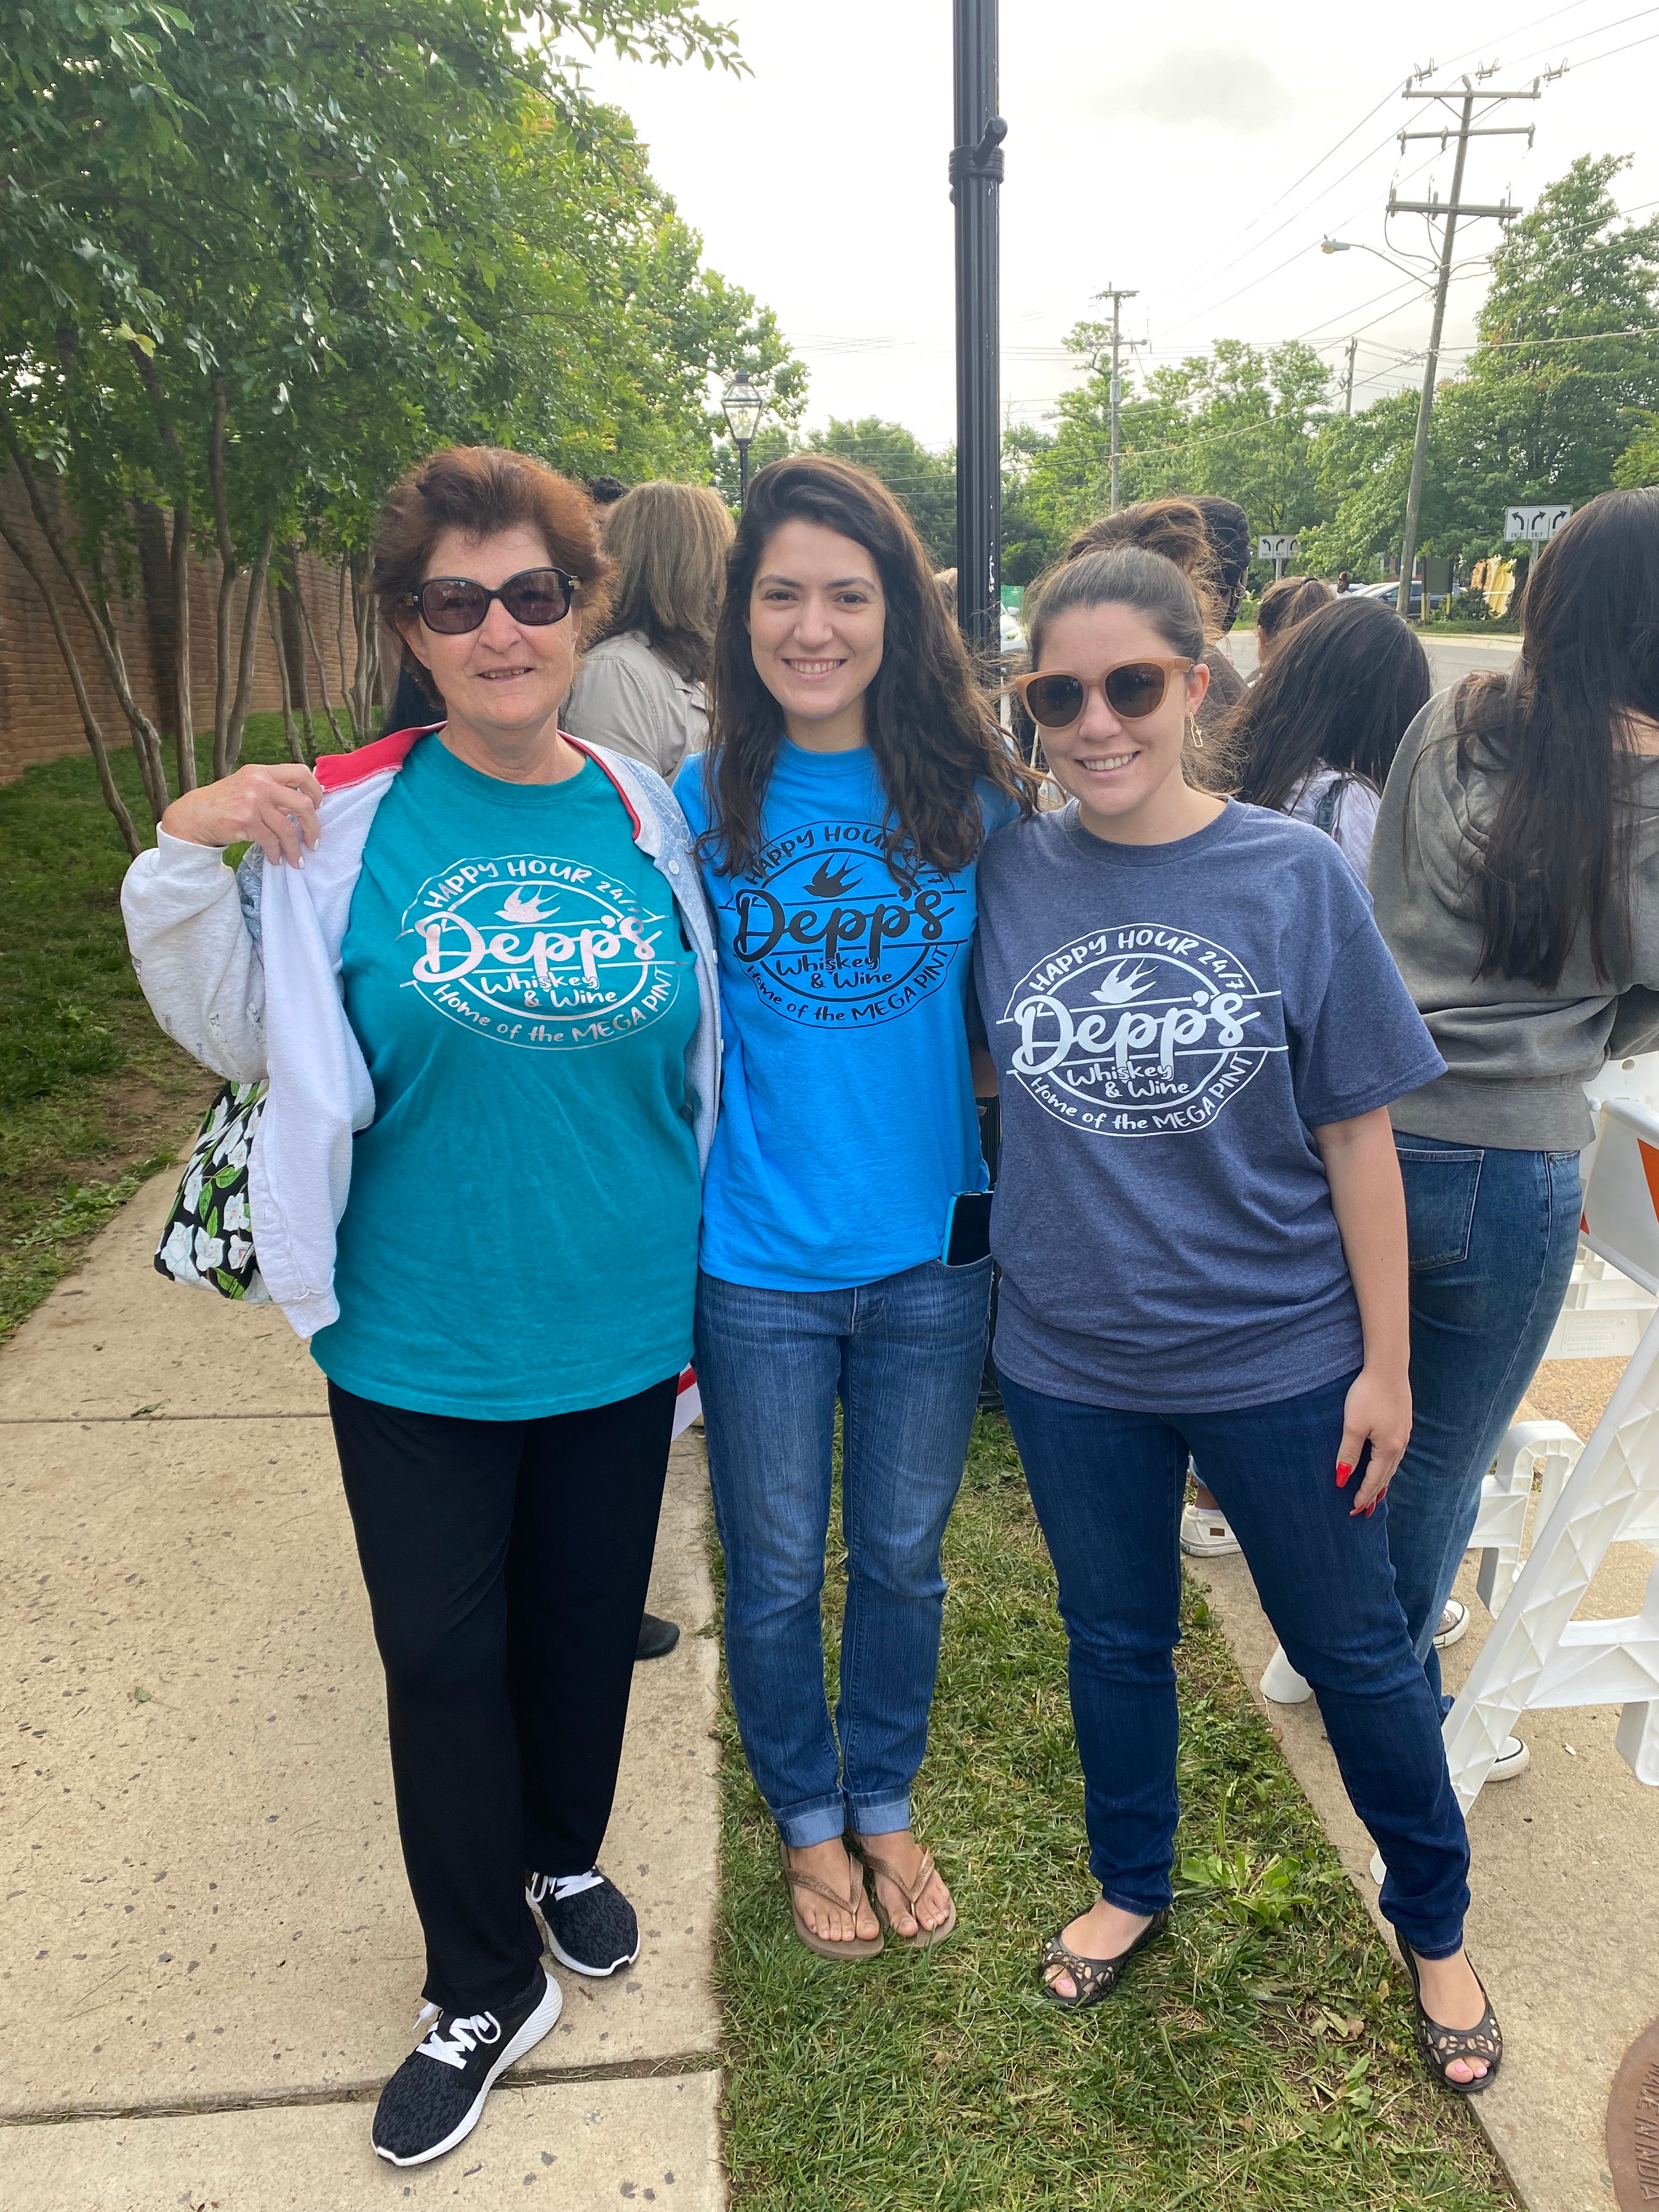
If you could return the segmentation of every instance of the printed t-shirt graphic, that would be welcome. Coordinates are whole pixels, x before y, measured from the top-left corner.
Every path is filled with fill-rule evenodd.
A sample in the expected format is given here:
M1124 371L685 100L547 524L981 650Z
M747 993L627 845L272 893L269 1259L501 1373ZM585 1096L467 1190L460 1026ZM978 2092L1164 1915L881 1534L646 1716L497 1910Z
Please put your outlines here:
M899 882L888 864L884 831L879 823L829 820L803 824L773 840L759 854L750 876L724 884L719 902L731 910L730 951L764 1004L788 1019L823 1026L853 1026L894 1020L945 982L974 927L972 889L922 866L910 882Z
M817 755L781 740L762 812L763 843L750 873L735 878L705 861L704 878L719 933L725 1054L721 1115L705 1182L702 1261L709 1274L751 1286L807 1291L851 1288L939 1258L951 1197L986 1186L967 1051L966 993L975 915L976 863L949 876L921 866L911 880L889 868L884 849L890 811L870 749ZM695 835L710 827L706 755L684 766L674 787ZM987 831L1000 829L1015 809L989 786L979 791Z
M608 1042L660 1017L674 999L678 970L661 948L675 930L672 915L642 909L633 889L599 869L557 854L520 854L453 861L422 884L404 915L404 934L416 948L410 978L422 999L451 1018L502 1042L530 1049L568 1049ZM672 905L654 870L655 907Z
M467 768L434 736L418 743L374 817L342 951L344 1003L374 1085L375 1119L354 1139L350 1192L339 1230L336 1275L342 1318L312 1339L319 1365L343 1389L386 1404L475 1418L530 1418L615 1401L677 1372L690 1355L699 1194L696 1147L685 1100L684 1057L698 1019L696 975L665 881L634 842L623 800L592 763L558 785L509 785Z
M975 981L1003 1101L1004 1146L991 1243L1002 1271L995 1358L1014 1381L1054 1397L1148 1413L1249 1407L1294 1396L1358 1368L1363 1352L1358 1316L1314 1129L1368 1113L1420 1084L1439 1059L1370 917L1368 896L1335 845L1310 826L1235 801L1199 833L1160 847L1115 846L1084 830L1073 805L1014 826L990 843L981 868Z
M1057 1118L1106 1135L1144 1136L1205 1128L1259 1070L1268 1054L1288 1049L1277 1024L1277 991L1260 991L1249 970L1225 948L1205 938L1159 925L1132 924L1083 936L1036 963L1014 990L1002 1019L1018 1031L1011 1071L1036 1102Z

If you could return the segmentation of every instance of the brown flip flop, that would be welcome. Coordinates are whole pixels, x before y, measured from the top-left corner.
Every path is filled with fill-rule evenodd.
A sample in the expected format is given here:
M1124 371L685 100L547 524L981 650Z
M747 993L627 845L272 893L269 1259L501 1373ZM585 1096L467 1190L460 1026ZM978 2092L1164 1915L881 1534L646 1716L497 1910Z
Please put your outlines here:
M906 1900L905 1909L917 1923L917 1933L912 1937L896 1937L912 1949L927 1950L947 1937L957 1926L957 1916L954 1898L951 1899L947 1919L934 1929L923 1928L916 1910L918 1899L937 1868L931 1851L924 1849L914 1884L908 1884L892 1863L872 1852L863 1838L854 1833L849 1837L854 1850L872 1874L889 1880ZM871 1904L885 1934L893 1932L893 1917L885 1909L878 1889L872 1884Z
M859 1905L866 1899L862 1877L850 1855L848 1863L849 1892L842 1896L817 1877L793 1868L791 1849L780 1837L780 1860L789 1891L795 1932L799 1941L811 1951L830 1960L859 1960L879 1954L884 1948L884 1937L854 1938L838 1942L817 1935L805 1920L795 1896L798 1890L804 1889L835 1905L850 1911L856 1917Z

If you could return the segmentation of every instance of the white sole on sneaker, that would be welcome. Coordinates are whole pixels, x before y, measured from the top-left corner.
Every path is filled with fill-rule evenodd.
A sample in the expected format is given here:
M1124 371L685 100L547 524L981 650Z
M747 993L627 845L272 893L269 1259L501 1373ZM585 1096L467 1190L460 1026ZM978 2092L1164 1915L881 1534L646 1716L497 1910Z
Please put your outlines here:
M1455 1599L1449 1601L1443 1612L1441 1626L1432 1639L1435 1649L1444 1650L1462 1640L1467 1632L1469 1618L1469 1607L1461 1601Z
M571 1971L589 1978L605 1978L637 1960L640 1947L638 1942L631 1953L613 1961L609 1966L601 1967L579 1961L565 1952L556 1938L539 1906L532 1902L531 1909L542 1934L546 1948L557 1960Z
M1312 1686L1291 1664L1281 1646L1278 1645L1261 1679L1260 1686L1262 1696L1270 1701L1288 1705L1305 1702L1313 1695Z
M376 2144L376 2154L399 2168L416 2166L440 2158L461 2142L477 2124L489 2095L500 2075L541 2041L558 2021L563 2005L562 1991L553 1976L546 1974L547 1988L542 2000L498 2056L461 2121L443 2140L410 2157L399 2157Z
M1237 1553L1242 1549L1224 1516L1220 1511L1189 1504L1183 1509L1179 1539L1181 1550L1186 1555L1194 1557L1217 1557Z
M1529 1749L1524 1741L1511 1735L1507 1738L1486 1778L1488 1784L1512 1779L1526 1771L1530 1762Z

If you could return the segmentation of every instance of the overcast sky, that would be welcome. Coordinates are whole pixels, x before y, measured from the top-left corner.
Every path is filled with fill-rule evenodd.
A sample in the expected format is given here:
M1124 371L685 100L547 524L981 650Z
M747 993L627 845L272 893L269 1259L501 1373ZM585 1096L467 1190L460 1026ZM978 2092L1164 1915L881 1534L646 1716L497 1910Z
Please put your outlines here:
M1488 124L1537 124L1536 144L1500 137L1471 143L1464 198L1526 206L1582 152L1635 155L1616 188L1624 209L1651 213L1659 198L1659 6L1631 0L1515 6L1516 26L1494 33L1491 4L1443 0L1419 30L1402 9L1291 0L1252 12L1203 0L1170 9L1080 0L1003 0L1000 107L1010 125L1002 205L1003 401L1007 419L1040 424L1078 372L1060 343L1108 283L1139 289L1123 311L1142 362L1174 360L1220 338L1306 337L1340 366L1349 335L1358 333L1358 403L1422 375L1401 357L1425 342L1429 308L1420 290L1367 252L1322 256L1324 234L1409 255L1429 248L1421 217L1383 218L1391 179L1412 199L1449 194L1453 156L1434 143L1398 146L1391 132L1428 129L1454 112L1398 97L1413 66L1439 63L1436 83L1496 58L1495 87L1518 87L1565 58L1573 66L1535 102L1504 103ZM587 81L633 114L659 179L704 240L708 261L771 306L811 373L809 422L872 412L903 422L935 446L954 436L952 222L945 174L951 119L951 0L708 0L707 13L734 21L751 75L738 79L597 60ZM1451 347L1471 342L1486 273L1476 264L1454 283L1445 337ZM1500 228L1484 222L1459 233L1460 259L1489 252ZM1250 21L1272 27L1272 43L1245 43Z

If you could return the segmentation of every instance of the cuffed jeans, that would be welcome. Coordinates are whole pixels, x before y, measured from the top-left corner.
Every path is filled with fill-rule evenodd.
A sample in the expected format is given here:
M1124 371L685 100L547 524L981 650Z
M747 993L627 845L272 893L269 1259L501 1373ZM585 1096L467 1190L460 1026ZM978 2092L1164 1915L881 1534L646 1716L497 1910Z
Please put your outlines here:
M1466 1146L1396 1132L1408 1227L1413 1432L1389 1492L1389 1548L1409 1635L1438 1702L1441 1669L1432 1640L1477 1518L1482 1480L1545 1350L1569 1284L1583 1206L1578 1154Z
M716 1521L726 1563L725 1647L733 1704L750 1766L787 1844L797 1849L841 1836L848 1827L878 1835L910 1826L909 1790L925 1753L945 1589L939 1562L941 1540L962 1477L985 1352L991 1263L949 1270L935 1261L852 1290L795 1292L740 1285L704 1274L699 1279L695 1345ZM835 1408L843 1407L842 1514L848 1577L835 1727L826 1699L820 1606L830 1506Z
M1355 1486L1336 1489L1334 1470L1350 1376L1278 1403L1232 1411L1164 1415L1106 1409L1042 1395L1003 1376L1004 1401L1059 1582L1060 1607L1068 1635L1070 1698L1083 1770L1091 1867L1108 1902L1140 1916L1168 1905L1177 1815L1176 1678L1171 1652L1179 1638L1179 1525L1189 1451L1196 1459L1239 1540L1264 1608L1292 1662L1313 1686L1350 1800L1387 1862L1381 1910L1420 1957L1449 1957L1461 1946L1469 1858L1463 1819L1449 1778L1437 1704L1408 1639L1390 1568L1387 1501L1370 1516L1351 1517Z

